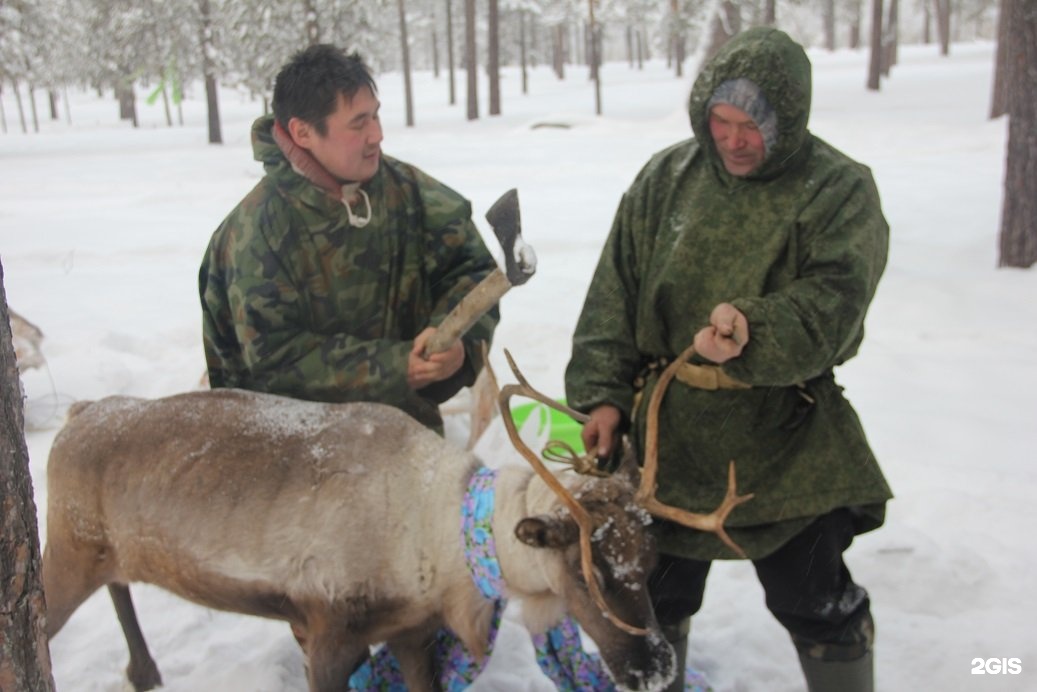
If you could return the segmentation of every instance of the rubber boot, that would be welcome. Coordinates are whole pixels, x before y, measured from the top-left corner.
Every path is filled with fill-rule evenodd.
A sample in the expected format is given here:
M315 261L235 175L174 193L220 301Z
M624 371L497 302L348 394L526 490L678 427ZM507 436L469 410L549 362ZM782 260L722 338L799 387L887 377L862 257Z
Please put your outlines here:
M687 654L688 638L690 630L690 617L672 625L661 626L662 634L674 649L676 658L676 676L669 686L665 687L663 692L684 692L685 675Z
M798 654L807 684L808 692L874 692L873 663L873 654L871 649L861 657L853 660L825 660L812 657L802 653Z

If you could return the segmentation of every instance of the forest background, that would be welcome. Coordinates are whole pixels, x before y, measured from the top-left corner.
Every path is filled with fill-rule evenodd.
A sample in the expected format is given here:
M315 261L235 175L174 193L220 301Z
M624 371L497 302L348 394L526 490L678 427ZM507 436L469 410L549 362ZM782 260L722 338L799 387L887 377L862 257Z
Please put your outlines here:
M882 456L916 463L890 466L904 498L935 494L936 500L901 501L909 530L887 531L866 555L916 557L911 566L867 575L888 608L923 615L885 620L887 689L967 689L959 665L971 655L1018 655L1008 641L1019 642L1033 602L1005 583L1029 570L1032 558L1023 541L1032 478L1022 451L1033 433L1018 423L1031 359L958 349L959 340L986 344L987 324L1018 353L1032 353L1032 330L1014 328L1033 287L1028 275L990 275L985 240L961 240L967 231L992 228L1000 166L981 153L1004 150L1000 124L979 122L989 96L990 53L977 66L975 49L997 35L998 9L994 0L737 2L505 2L462 0L341 2L0 0L0 192L0 249L15 268L8 277L15 305L46 326L57 365L62 345L88 344L73 372L98 386L74 392L86 396L122 389L121 374L94 362L104 351L97 342L127 346L121 335L70 340L53 314L65 310L101 330L109 313L96 303L86 312L50 299L39 276L27 279L18 264L49 256L35 244L83 243L95 250L118 247L99 275L113 285L113 306L128 302L122 275L143 257L135 242L158 243L160 260L146 269L149 280L170 262L169 249L186 242L184 213L204 216L203 231L229 203L192 188L160 232L154 221L171 211L160 194L147 214L149 235L111 222L83 228L95 207L107 216L131 210L114 191L150 180L184 180L241 186L247 121L263 110L277 66L305 43L325 41L360 50L376 69L394 131L394 150L444 168L482 208L504 181L522 172L494 170L487 156L518 118L528 127L557 126L558 144L590 132L602 137L565 161L567 200L579 182L599 207L610 186L627 179L655 139L686 130L680 106L666 101L674 116L634 130L623 123L655 112L645 90L663 83L669 96L691 83L696 67L728 36L753 24L774 23L810 48L820 81L817 130L876 166L903 251L890 273L889 315L911 317L893 330L876 324L877 341L918 338L889 356L903 378L922 377L925 403L872 401L878 441L909 419L911 440ZM717 613L698 661L721 689L795 689L798 673L772 645L765 612L740 625ZM111 689L122 663L97 653L97 641L118 639L96 623L111 619L106 602L102 619L86 611L80 618L92 641L64 635L57 677L81 689ZM526 186L524 209L552 240L588 226L587 235L607 227L607 210L583 207L575 219L558 220L559 191L541 162ZM134 393L156 396L194 379L196 362L178 366L191 337L152 348ZM542 339L547 373L536 381L558 382L559 349L574 304L527 292L518 298L536 304L536 320L557 333ZM554 107L528 120L515 89L494 93L494 77L502 66L512 85L549 68L557 85L531 80ZM134 169L130 153L146 140L99 126L98 103L170 146L138 152L149 165ZM59 419L51 406L44 422L29 408L29 449L41 465ZM861 97L896 65L898 45L939 43L893 73L883 101ZM263 675L300 679L298 654L284 634L270 668L254 666ZM564 252L572 239L544 254L571 266L588 267L601 240L595 235L570 259ZM958 371L964 361L1012 375L987 377L965 396L938 394L982 373ZM878 390L890 368L863 368L853 382L866 409L870 382ZM266 625L249 621L223 631L237 642L268 641ZM198 643L196 626L173 627L157 622L161 630L193 633L183 651L208 651L219 666L227 660L218 647ZM734 648L754 669L736 683L720 660ZM752 587L751 575L735 573L736 583L714 595L714 602L733 602L735 592ZM142 333L159 333L171 315L151 313L156 324L120 315ZM236 162L214 181L198 162L230 159ZM626 63L625 78L598 80L602 63ZM953 643L955 666L939 672L927 652L945 656ZM60 193L26 217L21 206L50 191ZM946 302L939 330L916 323ZM164 168L189 151L197 155L176 176ZM195 145L222 142L221 98L230 137L226 148ZM535 685L528 668L502 666L526 684ZM216 632L228 619L208 613L197 616ZM38 370L28 395L51 386ZM952 67L933 55L953 52L963 59ZM512 306L510 323L535 335ZM982 457L991 482L977 477L974 462ZM960 405L969 413L951 419L942 408ZM442 142L436 136L453 117L459 122ZM193 303L176 328L196 322ZM659 63L678 80L659 82ZM939 466L940 479L932 489L928 469ZM1033 653L1026 644L1022 656L1030 672ZM207 114L207 128L199 128L199 103ZM599 173L622 171L603 186ZM176 624L189 622L178 609L170 617ZM1015 7L1034 7L1034 0L1014 0ZM442 108L462 98L468 108ZM1005 522L992 521L992 503Z
M641 68L647 60L663 56L679 78L686 64L699 65L732 35L753 24L776 24L810 49L873 46L867 79L869 88L878 89L880 76L889 74L899 44L938 41L945 55L953 41L996 37L997 0L572 0L0 0L0 123L6 132L16 108L21 130L38 129L40 117L73 119L66 90L73 84L114 92L123 118L137 124L139 85L149 103L163 102L167 124L183 124L182 92L194 82L205 85L210 143L223 142L217 87L238 87L266 104L277 70L300 46L326 41L361 53L377 74L399 70L404 76L406 125L413 126L420 114L412 96L411 71L417 68L447 75L443 85L450 104L463 99L469 121L481 117L478 68L488 75L486 113L501 114L499 72L502 65L520 65L524 92L527 69L549 63L560 80L570 65L590 66L589 78L598 84L593 106L598 115L603 110L598 67L603 61L626 61Z

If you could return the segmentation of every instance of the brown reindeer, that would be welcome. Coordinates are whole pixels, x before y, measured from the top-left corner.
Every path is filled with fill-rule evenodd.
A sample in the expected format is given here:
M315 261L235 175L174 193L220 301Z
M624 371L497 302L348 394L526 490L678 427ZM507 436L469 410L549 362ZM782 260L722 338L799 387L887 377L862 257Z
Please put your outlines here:
M396 409L373 403L323 404L236 390L190 392L154 401L119 397L75 405L52 447L48 467L48 533L43 562L49 636L55 636L79 605L99 587L107 584L130 648L129 678L137 691L162 684L138 625L127 585L136 581L154 584L204 606L288 621L306 655L310 690L341 690L374 643L386 642L399 660L409 690L434 690L437 673L429 644L437 628L448 626L477 658L485 651L494 606L477 591L466 565L459 528L460 507L478 460ZM634 478L622 472L606 478L570 475L563 484L550 474L511 465L500 470L495 483L496 507L492 522L506 594L522 601L526 628L540 633L570 613L598 646L606 668L620 690L650 691L665 686L675 673L673 650L660 635L644 585L655 556L646 512L636 509Z
M373 643L386 641L400 662L409 690L432 690L435 673L426 645L438 627L447 626L477 655L485 649L493 606L476 589L465 562L459 528L462 499L478 460L392 407L375 404L321 404L235 390L215 390L149 400L115 397L76 406L53 444L48 469L48 534L43 563L49 635L54 637L77 607L100 586L108 585L130 648L129 678L138 691L160 684L159 674L140 633L127 586L134 581L150 582L204 606L288 621L305 650L311 690L340 690ZM635 489L627 478L574 477L567 482L598 529L593 560L608 611L652 634L640 637L614 627L588 592L581 567L577 527L552 491L528 469L514 465L498 472L493 524L501 568L510 598L523 599L527 628L542 632L568 611L598 645L605 663L620 689L649 690L674 676L674 654L658 632L644 585L655 552L645 530L646 516L628 512Z

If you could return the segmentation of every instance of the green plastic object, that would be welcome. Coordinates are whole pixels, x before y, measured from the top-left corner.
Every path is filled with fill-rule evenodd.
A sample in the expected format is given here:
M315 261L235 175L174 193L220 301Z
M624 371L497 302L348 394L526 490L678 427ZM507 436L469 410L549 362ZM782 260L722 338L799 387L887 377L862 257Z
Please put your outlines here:
M551 440L560 440L570 445L576 453L581 455L585 452L581 437L582 425L565 414L538 402L532 402L512 408L512 413L517 429L521 430L526 421L532 416L536 416L537 426L536 431L538 436ZM560 403L565 404L565 399L560 399Z

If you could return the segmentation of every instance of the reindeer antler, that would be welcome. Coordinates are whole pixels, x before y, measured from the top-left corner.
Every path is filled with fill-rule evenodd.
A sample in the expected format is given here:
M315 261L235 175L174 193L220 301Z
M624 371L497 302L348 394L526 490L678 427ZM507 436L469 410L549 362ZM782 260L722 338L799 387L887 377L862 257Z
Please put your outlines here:
M505 349L505 356L519 384L505 385L501 390L499 400L503 420L512 443L533 467L535 471L558 496L568 508L579 528L581 555L581 565L585 580L593 598L607 618L621 629L631 634L645 636L649 631L628 624L611 613L605 602L593 572L593 564L591 554L591 535L594 528L588 513L557 478L547 469L537 456L520 438L510 411L510 399L516 393L535 400L564 413L581 422L586 422L590 417L573 410L536 390L528 383L517 367L510 353Z
M753 498L755 494L737 495L736 486L735 461L729 463L727 492L721 504L711 514L700 514L663 504L655 498L657 488L656 479L658 464L658 424L659 410L665 392L680 366L689 360L695 352L694 345L690 346L662 372L650 399L646 415L646 433L644 459L640 486L634 498L651 514L697 530L713 533L743 559L747 555L726 533L724 523L732 510L739 505Z

